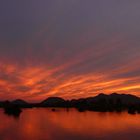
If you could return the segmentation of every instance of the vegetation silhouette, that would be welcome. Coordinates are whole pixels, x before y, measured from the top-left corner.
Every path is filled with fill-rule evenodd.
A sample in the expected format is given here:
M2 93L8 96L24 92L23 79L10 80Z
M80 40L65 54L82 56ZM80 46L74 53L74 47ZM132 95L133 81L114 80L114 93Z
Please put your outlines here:
M4 113L7 115L12 116L16 118L18 118L20 116L21 112L22 112L21 107L20 107L17 105L15 105L8 101L4 102L3 101L3 105Z

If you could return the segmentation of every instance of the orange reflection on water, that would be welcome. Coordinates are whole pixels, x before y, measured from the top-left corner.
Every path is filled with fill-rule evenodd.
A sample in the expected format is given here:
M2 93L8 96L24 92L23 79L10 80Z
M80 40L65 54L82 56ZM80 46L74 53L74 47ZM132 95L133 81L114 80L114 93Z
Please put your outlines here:
M64 109L56 109L56 112L52 112L51 109L27 109L25 110L24 110L19 119L15 119L15 118L4 115L2 111L0 111L0 117L2 120L2 122L0 126L0 140L16 140L14 139L22 140L26 139L27 140L59 140L57 139L66 140L85 140L89 139L94 140L94 139L98 140L99 139L106 140L111 139L118 140L131 140L135 136L135 140L139 140L140 134L139 135L140 127L140 115L130 115L126 113L116 114L118 113L106 113L88 112L83 112L81 113L74 109L69 109L71 110L67 111Z
M51 121L52 122L59 126L60 126L68 131L70 131L74 133L81 133L81 134L85 133L85 135L98 135L99 137L102 135L107 135L111 134L115 132L119 132L127 130L130 127L138 127L140 130L140 120L139 115L132 116L127 113L123 113L119 114L115 113L106 113L90 112L78 113L78 112L73 110L71 115L71 112L60 112L51 114L50 113L51 117L49 117Z

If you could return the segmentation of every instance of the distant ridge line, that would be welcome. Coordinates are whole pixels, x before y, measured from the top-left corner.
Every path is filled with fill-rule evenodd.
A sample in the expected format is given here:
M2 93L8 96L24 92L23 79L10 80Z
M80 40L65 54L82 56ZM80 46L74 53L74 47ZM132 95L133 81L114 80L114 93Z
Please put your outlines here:
M101 93L97 95L98 96L84 98L76 99L66 100L60 97L49 97L46 99L38 103L29 103L23 100L19 99L12 101L6 101L0 102L0 107L4 108L7 107L11 108L12 107L24 108L43 107L48 107L59 108L57 107L66 108L75 108L79 110L80 112L83 111L89 110L89 111L108 112L116 112L127 111L132 114L139 113L140 113L140 98L134 95L130 94L120 94L116 93L108 94Z

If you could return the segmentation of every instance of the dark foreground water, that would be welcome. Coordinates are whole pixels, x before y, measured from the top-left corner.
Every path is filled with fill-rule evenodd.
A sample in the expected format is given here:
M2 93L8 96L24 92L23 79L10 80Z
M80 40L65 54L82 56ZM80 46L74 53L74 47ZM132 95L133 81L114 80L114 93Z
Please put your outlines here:
M15 118L11 116L8 116L3 113L3 110L0 110L0 140L140 140L140 115L130 115L126 113L116 114L118 113L106 113L88 112L84 112L80 113L74 109L67 111L64 109L58 109L57 111L53 112L49 109L24 109L19 118Z

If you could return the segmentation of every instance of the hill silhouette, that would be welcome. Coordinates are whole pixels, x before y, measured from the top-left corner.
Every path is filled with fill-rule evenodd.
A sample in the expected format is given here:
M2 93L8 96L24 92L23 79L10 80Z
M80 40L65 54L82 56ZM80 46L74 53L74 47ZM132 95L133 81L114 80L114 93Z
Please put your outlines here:
M63 99L59 97L50 97L40 103L41 106L48 107L64 107L64 104L66 104L66 101Z
M140 113L140 98L134 95L128 94L123 94L113 93L109 95L101 93L101 94L98 95L94 97L82 98L79 99L65 100L63 98L57 97L50 97L46 99L39 103L29 103L23 100L19 99L12 101L6 101L0 102L0 107L4 108L6 111L4 112L10 112L10 114L17 112L22 112L18 109L24 108L39 107L53 107L74 108L78 109L80 112L88 110L90 111L107 112L118 112L127 111L131 114Z
M20 99L15 99L17 100L12 101L12 104L19 105L17 104L21 105L25 105L29 104L25 101Z
M13 101L12 100L11 104L14 105L25 108L28 107L26 108L31 107L31 104L26 102L26 101L19 99L17 99Z

